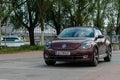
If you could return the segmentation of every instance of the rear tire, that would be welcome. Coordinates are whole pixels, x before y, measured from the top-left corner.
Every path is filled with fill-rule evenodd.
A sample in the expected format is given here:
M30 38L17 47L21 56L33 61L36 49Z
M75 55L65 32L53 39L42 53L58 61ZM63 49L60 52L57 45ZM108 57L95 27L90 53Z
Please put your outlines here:
M104 59L105 62L110 62L111 61L112 53L110 47L107 52L107 55Z

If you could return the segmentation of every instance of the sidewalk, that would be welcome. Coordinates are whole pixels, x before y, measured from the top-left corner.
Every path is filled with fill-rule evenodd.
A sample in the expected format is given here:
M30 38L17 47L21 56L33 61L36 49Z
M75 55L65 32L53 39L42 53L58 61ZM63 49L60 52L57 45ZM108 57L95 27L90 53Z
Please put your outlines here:
M29 52L24 52L13 54L0 54L0 60L4 60L15 59L28 58L33 58L42 57L43 53L42 51L33 51Z

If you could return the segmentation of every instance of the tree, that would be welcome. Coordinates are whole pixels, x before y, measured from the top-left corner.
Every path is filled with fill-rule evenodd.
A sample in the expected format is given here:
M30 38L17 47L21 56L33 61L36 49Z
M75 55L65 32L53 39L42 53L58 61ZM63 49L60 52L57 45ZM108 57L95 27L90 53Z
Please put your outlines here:
M116 22L117 20L116 25L116 30L115 28L116 34L120 34L120 0L116 0L116 5L115 3L116 7L116 12L117 16L116 17L117 19Z
M9 18L12 11L12 8L10 4L9 5L10 1L11 0L0 0L0 19L3 26L4 22L5 24L8 18Z
M35 45L34 34L34 29L38 24L39 26L38 17L38 12L35 0L12 0L12 5L14 9L13 8L14 12L12 15L12 21L16 27L17 26L19 25L19 27L23 27L22 26L26 28L28 30L29 34L30 41L30 45L33 45L31 46Z
M69 22L65 22L69 20L68 14L70 13L68 13L71 8L72 8L71 5L70 0L61 0L63 1L59 0L49 0L49 6L46 11L47 12L46 16L46 20L49 24L49 22L53 24L54 25L57 32L57 36L60 32L61 30L62 29L67 26L67 23Z
M85 25L85 23L89 17L88 17L90 14L90 12L89 12L91 0L76 0L75 3L76 4L76 8L74 9L76 9L74 14L75 18L74 16L75 20L74 18L75 22L76 27L77 26L81 26Z
M109 5L111 1L109 0L97 0L93 2L94 8L94 13L92 15L93 19L92 17L93 23L96 27L97 27L101 29L103 29L105 24L105 19L107 15L106 13L107 11L108 3Z
M46 11L49 5L49 0L36 0L37 7L38 11L37 9L38 13L38 17L41 29L41 45L44 45L44 28L45 26L44 25L45 21Z
M116 33L119 34L120 32L119 27L120 29L120 0L2 0L3 2L10 1L10 2L5 5L3 3L2 6L4 8L0 8L0 11L3 10L0 14L5 15L4 19L2 16L2 21L4 22L6 21L8 16L11 16L11 21L17 28L22 27L26 28L28 30L29 34L30 41L30 45L35 45L34 36L34 29L36 26L40 26L41 27L42 35L41 40L44 45L44 24L46 23L50 24L49 23L53 25L57 32L57 34L59 34L61 30L67 27L76 26L95 26L101 28L99 29L103 29L105 25L114 25L115 27ZM9 11L6 10L10 9L9 10ZM7 15L8 13L10 15ZM5 14L6 12L7 14ZM3 12L5 13L2 13Z
M110 2L109 5L107 8L106 14L106 18L108 22L107 32L110 34L112 34L111 31L114 30L115 30L116 35L117 34L120 34L120 29L119 31L120 25L120 4L119 0L113 0L115 1L111 0L111 4Z

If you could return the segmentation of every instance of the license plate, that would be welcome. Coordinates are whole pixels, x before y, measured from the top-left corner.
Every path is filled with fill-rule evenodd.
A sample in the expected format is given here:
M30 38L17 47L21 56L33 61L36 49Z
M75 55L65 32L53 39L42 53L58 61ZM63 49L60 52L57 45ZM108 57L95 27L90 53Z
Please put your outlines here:
M68 51L57 51L56 50L55 55L70 55L70 52Z

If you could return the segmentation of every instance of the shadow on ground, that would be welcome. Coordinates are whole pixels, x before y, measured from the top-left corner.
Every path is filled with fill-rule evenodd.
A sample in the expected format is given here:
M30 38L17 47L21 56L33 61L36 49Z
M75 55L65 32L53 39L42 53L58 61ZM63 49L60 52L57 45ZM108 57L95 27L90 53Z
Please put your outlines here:
M41 65L33 66L37 68L43 67L44 68L49 68L47 67L52 68L89 68L93 67L94 68L96 66L92 66L88 63L78 62L74 63L64 62L57 62L55 65L51 66L49 66L44 63ZM98 67L101 63L102 64L107 62L101 61L99 61Z

